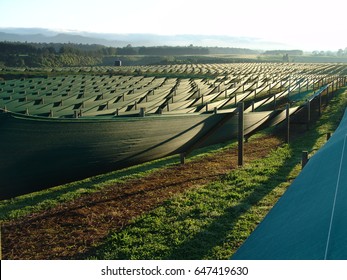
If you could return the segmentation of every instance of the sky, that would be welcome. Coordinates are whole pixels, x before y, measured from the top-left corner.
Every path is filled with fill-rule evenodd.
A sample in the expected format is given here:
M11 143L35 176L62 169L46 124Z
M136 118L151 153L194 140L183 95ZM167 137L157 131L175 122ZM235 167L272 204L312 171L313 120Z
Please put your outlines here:
M287 44L290 47L306 50L335 50L347 48L347 19L346 0L313 1L301 0L179 0L172 1L156 0L44 0L0 0L0 27L35 27L52 29L62 31L81 31L105 33L138 33L168 35L193 34L202 35L220 35L250 37Z

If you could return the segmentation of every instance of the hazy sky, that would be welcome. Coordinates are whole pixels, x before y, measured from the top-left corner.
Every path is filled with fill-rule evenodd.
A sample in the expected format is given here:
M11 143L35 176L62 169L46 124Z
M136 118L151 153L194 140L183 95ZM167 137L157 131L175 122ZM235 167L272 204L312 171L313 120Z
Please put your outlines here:
M298 48L309 50L322 50L326 49L335 50L347 47L347 0L312 1L302 0L196 0L177 0L173 1L155 0L65 0L0 0L0 27L37 27L64 30L73 30L112 33L187 34L222 35L253 37L285 43Z

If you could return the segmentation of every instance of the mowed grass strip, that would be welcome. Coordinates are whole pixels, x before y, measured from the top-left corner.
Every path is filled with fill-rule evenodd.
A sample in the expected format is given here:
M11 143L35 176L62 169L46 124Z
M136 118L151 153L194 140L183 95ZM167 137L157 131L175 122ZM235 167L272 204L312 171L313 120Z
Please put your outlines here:
M308 150L312 154L326 142L326 133L334 131L339 123L347 104L346 93L345 89L340 91L336 98L327 106L321 119L311 126L310 130L297 137L288 145L284 145L274 150L267 157L262 158L235 170L220 180L198 189L191 190L165 202L162 206L138 218L134 219L130 225L123 230L111 233L106 241L82 257L90 259L226 259L230 258L282 195L296 176L301 172L301 151Z

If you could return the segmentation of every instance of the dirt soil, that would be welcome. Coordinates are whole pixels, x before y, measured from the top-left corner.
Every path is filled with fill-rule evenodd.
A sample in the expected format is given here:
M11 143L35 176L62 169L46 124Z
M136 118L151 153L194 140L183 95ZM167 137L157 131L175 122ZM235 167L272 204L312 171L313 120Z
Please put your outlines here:
M131 180L108 187L96 193L84 195L75 200L61 204L53 209L37 213L6 223L2 224L2 259L78 259L94 245L99 243L106 238L110 231L120 230L128 225L132 219L157 207L165 201L177 194L193 188L198 188L218 179L229 172L233 168L237 168L237 149L235 148L189 162L183 165L179 164L173 166L151 174L143 178ZM281 140L273 136L265 136L246 143L244 147L244 162L246 163L258 158L266 156L272 149L282 144Z

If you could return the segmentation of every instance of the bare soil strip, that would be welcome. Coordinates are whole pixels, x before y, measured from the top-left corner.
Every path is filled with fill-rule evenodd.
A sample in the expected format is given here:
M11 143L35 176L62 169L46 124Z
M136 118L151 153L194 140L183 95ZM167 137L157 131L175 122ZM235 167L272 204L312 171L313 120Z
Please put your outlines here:
M237 166L237 149L235 148L198 159L182 165L177 165L158 171L139 179L134 179L108 187L96 193L84 195L77 199L60 205L52 209L27 216L13 221L7 222L2 225L2 259L75 259L96 244L100 243L108 235L111 230L120 230L129 224L132 219L157 207L170 198L189 189L201 187L209 183L217 180ZM245 143L245 163L267 155L273 149L282 144L281 140L274 136L265 136Z

